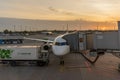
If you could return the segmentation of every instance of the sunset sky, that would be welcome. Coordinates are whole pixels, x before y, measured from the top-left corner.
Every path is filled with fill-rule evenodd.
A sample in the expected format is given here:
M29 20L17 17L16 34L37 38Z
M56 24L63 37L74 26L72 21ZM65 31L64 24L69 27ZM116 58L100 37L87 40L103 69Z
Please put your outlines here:
M0 5L0 17L20 18L29 19L36 19L53 20L80 20L95 21L115 21L120 20L120 0L1 0Z

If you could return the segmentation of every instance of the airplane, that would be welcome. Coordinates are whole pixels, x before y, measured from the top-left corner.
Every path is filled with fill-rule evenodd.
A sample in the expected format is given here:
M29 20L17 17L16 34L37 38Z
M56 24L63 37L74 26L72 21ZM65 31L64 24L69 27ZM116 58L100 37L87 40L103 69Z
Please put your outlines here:
M40 39L30 38L24 37L24 39L33 40L44 42L46 42L47 44L46 44L45 44L47 48L45 49L48 49L50 45L51 44L49 44L47 43L51 43L52 43L51 48L52 51L54 55L55 55L60 58L60 64L62 64L63 66L64 62L64 58L63 60L64 55L68 54L69 52L70 54L70 47L65 39L63 39L63 36L67 35L69 33L65 33L65 34L57 36L53 41L51 40L46 40Z
M43 34L50 35L54 34L51 32L40 32Z

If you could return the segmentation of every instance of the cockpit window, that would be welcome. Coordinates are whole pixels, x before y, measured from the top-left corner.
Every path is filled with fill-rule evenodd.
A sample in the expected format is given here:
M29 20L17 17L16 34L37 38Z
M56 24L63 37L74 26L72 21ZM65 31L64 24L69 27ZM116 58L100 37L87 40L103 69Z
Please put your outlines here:
M61 46L66 45L68 45L67 42L56 42L55 45Z

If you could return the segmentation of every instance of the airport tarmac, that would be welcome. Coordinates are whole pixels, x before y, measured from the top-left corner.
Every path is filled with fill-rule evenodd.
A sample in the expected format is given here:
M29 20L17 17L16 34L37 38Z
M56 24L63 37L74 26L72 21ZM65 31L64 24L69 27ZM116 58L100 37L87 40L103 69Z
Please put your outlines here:
M82 54L74 53L70 53L72 54L68 54L65 58L65 65L63 66L59 65L59 59L55 56L51 54L50 58L50 62L48 66L40 67L33 65L26 65L13 67L9 65L0 65L0 80L120 80L120 72L117 71L117 66L119 62L120 64L120 59L119 59L111 54L107 53L99 58L99 60L93 65L92 65L83 58L84 57L80 55Z

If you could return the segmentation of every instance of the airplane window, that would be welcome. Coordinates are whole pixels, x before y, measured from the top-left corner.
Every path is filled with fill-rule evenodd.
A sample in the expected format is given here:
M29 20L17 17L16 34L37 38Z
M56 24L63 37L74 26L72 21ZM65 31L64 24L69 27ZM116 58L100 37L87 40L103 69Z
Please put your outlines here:
M57 42L54 44L60 46L64 45L68 45L67 42Z

